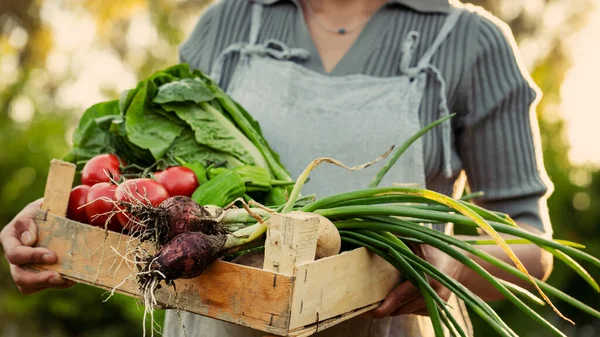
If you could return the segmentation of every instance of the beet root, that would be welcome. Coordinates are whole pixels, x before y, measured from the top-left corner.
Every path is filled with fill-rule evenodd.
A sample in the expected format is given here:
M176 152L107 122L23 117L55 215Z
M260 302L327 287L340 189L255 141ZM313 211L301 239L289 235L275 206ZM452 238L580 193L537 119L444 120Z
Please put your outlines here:
M157 244L158 247L162 246L178 235L185 232L200 232L211 235L226 233L219 222L218 213L213 214L206 209L189 198L184 196L174 196L168 198L157 206L148 205L138 202L120 202L120 207L124 209L127 213L131 215L130 234L134 236L139 237L142 242L148 240Z
M185 279L194 278L198 276L217 258L221 255L222 249L226 241L226 235L209 235L199 232L187 232L178 235L161 248L155 257L151 259L149 269L163 274L167 282L176 279Z
M165 199L158 207L166 211L166 223L168 230L166 234L165 242L169 241L178 235L187 232L200 232L211 235L225 233L220 225L211 214L202 206L185 196L176 196Z

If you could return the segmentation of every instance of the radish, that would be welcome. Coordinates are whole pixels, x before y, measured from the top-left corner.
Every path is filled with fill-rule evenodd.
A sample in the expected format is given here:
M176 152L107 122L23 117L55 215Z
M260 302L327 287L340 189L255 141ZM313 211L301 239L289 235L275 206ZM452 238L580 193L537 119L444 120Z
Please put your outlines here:
M335 226L330 220L323 216L318 214L314 214L319 218L318 231L317 245L315 257L315 260L339 254L341 247L341 238L339 232ZM294 211L289 214L295 213Z

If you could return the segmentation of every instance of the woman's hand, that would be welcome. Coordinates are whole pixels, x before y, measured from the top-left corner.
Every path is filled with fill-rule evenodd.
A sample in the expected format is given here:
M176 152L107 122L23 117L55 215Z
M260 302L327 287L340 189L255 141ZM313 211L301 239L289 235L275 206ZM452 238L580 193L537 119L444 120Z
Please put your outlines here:
M419 289L414 286L411 282L405 281L396 287L384 300L382 304L371 312L372 316L379 318L383 317L407 314L428 315L424 299ZM429 245L417 245L414 247L415 253L445 274L455 279L459 280L465 266L453 259L448 255ZM451 292L436 281L429 279L431 286L435 290L442 300L446 301L450 298Z
M66 288L72 286L73 282L63 279L60 274L55 271L36 271L22 267L28 264L53 264L57 262L57 258L56 254L46 248L33 247L37 240L37 226L34 220L37 211L41 206L41 198L25 207L0 233L0 243L2 246L6 257L10 265L10 271L14 281L20 291L24 294L31 294L47 288Z

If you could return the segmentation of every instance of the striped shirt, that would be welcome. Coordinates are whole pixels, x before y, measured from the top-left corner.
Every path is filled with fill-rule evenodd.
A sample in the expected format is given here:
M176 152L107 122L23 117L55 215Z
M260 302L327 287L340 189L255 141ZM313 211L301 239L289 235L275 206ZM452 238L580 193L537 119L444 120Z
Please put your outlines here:
M449 195L462 185L460 177L466 176L470 190L485 192L476 202L484 207L509 214L516 220L551 232L546 203L546 199L552 188L543 166L535 106L540 95L539 90L524 68L511 31L505 24L481 8L442 0L391 0L374 14L350 49L328 75L335 76L358 74L385 77L400 75L401 42L410 31L419 31L420 38L412 62L414 66L435 38L451 6L460 7L463 11L455 27L430 61L441 73L446 82L447 107L458 115L452 121L452 177L446 177L443 172L442 139L441 129L437 128L426 134L423 139L427 188ZM246 0L221 0L209 7L201 17L192 33L180 48L180 60L206 73L210 73L214 62L222 50L233 43L248 41L249 35L251 3ZM253 0L264 3L262 25L258 40L276 39L291 47L304 48L311 56L306 60L293 61L312 70L325 74L319 55L307 28L297 0ZM429 78L420 109L420 122L425 125L439 118L440 84ZM231 54L224 62L221 85L226 89L238 58L238 54Z

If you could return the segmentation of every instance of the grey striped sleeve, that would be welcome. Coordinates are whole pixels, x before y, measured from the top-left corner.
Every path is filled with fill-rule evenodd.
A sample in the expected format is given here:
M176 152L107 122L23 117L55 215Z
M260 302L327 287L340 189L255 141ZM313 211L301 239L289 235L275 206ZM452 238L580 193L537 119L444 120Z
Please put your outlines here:
M483 191L486 196L477 202L487 208L511 214L517 220L551 232L551 227L547 217L546 196L552 187L546 176L542 161L537 119L535 109L539 91L524 69L512 34L507 26L493 18L480 15L475 54L472 66L459 92L463 94L463 107L466 111L463 122L464 127L458 140L458 148L472 191Z
M186 63L195 68L200 70L205 73L209 74L214 62L222 50L231 44L237 42L247 41L249 32L249 19L247 14L250 6L246 1L237 0L235 1L221 1L211 4L202 15L191 34L181 46L179 52L180 61ZM238 58L237 53L232 53L225 61L223 68L223 78L229 79L236 63Z

